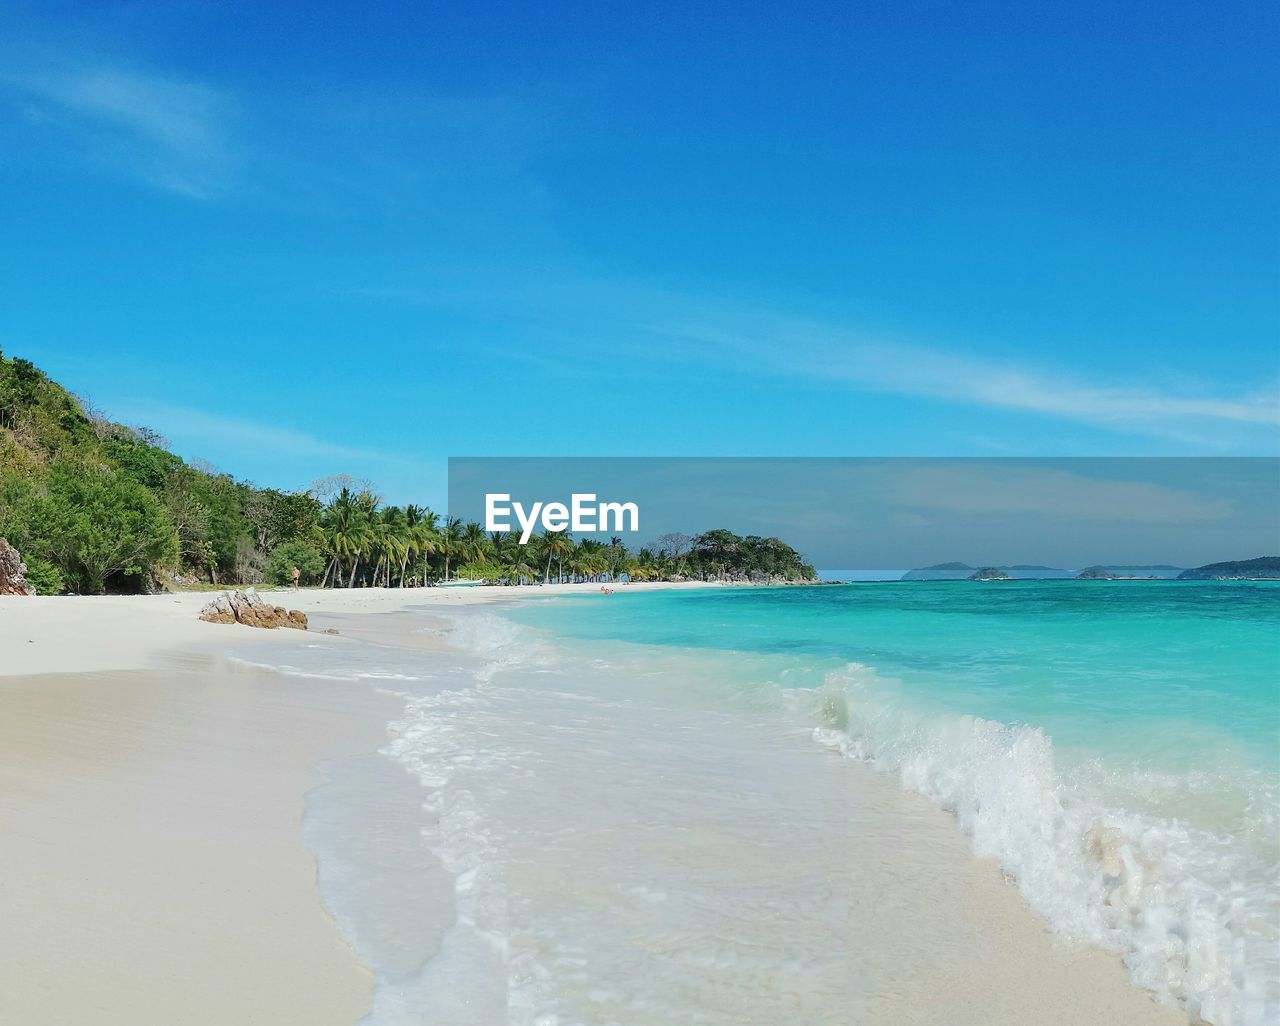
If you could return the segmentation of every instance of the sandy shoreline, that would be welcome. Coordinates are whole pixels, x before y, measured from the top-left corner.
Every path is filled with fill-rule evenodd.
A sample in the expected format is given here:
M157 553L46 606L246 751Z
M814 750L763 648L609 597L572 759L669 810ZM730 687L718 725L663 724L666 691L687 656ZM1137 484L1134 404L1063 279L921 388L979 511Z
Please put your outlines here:
M0 906L0 1021L55 1026L74 1021L133 1026L145 1022L222 1026L231 1023L313 1026L353 1023L369 1009L371 980L319 901L314 857L302 844L303 796L320 781L319 762L345 746L376 749L400 703L373 691L313 679L301 680L225 661L224 654L265 645L343 644L345 640L320 633L201 623L196 617L209 593L89 597L0 597ZM326 615L389 613L415 606L454 608L549 593L598 590L598 585L522 589L448 588L271 593L275 601L309 612L317 629L326 627Z
M6 841L0 856L0 966L0 1021L33 1024L80 1022L99 1024L353 1023L368 1008L370 980L327 916L315 892L315 863L300 842L303 794L315 783L314 764L323 754L358 731L380 730L367 695L352 703L334 686L305 687L280 676L210 662L165 670L7 678L0 685L0 823Z
M178 652L216 654L231 645L259 644L270 639L301 643L316 633L285 630L268 631L236 625L218 625L201 622L197 613L216 593L190 593L147 596L52 596L22 597L0 596L0 676L93 672L156 667ZM599 584L567 584L519 588L481 587L441 587L437 588L273 591L262 593L272 602L309 613L387 613L418 606L448 608L565 594L587 594L599 591ZM635 584L626 586L629 591L717 586L700 584Z
M339 751L374 751L403 703L372 688L266 671L222 658L229 650L249 654L256 645L341 645L392 638L392 617L367 621L354 614L391 613L415 606L446 609L560 592L599 590L597 585L549 589L447 589L290 593L275 600L308 611L316 628L340 625L342 636L205 624L194 618L207 594L130 598L0 599L0 898L0 1021L42 1023L325 1024L353 1023L370 1009L372 980L320 902L316 864L301 835L304 796L322 780L321 764ZM884 970L896 974L905 965L891 1014L877 1022L1111 1022L1171 1024L1187 1020L1130 984L1118 959L1097 951L1060 945L985 862L973 860L949 816L880 780L873 784L926 823L955 871L928 883L913 915L919 933ZM879 855L869 846L861 901L872 929L888 886L923 887L897 852L895 833ZM832 763L829 771L856 797L850 774L871 771ZM832 864L841 864L869 839L852 834ZM938 964L937 936L961 937L946 949L952 962ZM946 993L932 994L938 977L947 978ZM416 640L427 659L436 642Z

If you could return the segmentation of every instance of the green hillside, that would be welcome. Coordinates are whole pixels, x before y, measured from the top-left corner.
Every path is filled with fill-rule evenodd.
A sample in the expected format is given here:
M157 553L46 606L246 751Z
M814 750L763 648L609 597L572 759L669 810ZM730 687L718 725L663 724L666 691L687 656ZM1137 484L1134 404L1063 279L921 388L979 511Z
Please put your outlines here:
M24 359L8 359L0 352L0 533L21 551L32 583L41 594L66 590L87 593L148 590L177 573L215 583L261 580L267 551L305 534L321 506L314 498L260 488L191 466L165 449L160 438L148 430L110 422Z
M625 573L633 579L716 578L736 580L812 580L817 575L790 546L775 538L739 537L727 531L709 531L675 547L656 544L632 554L616 538L610 543L553 533L521 547L511 534L487 535L479 524L464 524L418 505L384 506L372 488L339 476L315 483L307 492L293 493L257 486L209 468L193 466L172 453L153 431L112 422L60 386L28 361L0 355L0 534L19 550L28 567L28 579L39 593L143 592L176 584L286 583L296 565L304 584L410 586L458 576L515 584L558 578L613 579Z

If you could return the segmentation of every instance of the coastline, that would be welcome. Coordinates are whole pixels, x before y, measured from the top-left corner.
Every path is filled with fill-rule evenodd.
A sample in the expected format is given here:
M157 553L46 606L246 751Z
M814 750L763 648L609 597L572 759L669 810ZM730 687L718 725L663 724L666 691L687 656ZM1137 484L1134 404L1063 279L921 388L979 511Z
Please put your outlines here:
M216 654L231 646L259 644L272 639L298 644L322 636L324 613L366 614L395 612L418 606L447 608L567 594L590 594L599 590L599 584L555 584L520 588L451 586L428 588L303 589L262 592L274 602L322 617L309 631L265 630L238 625L204 623L198 619L199 610L219 591L185 592L143 596L0 596L0 645L4 652L0 676L144 669L165 665L174 653ZM714 583L636 583L625 586L633 591L746 586Z
M592 589L568 585L534 589L473 588L321 590L270 593L312 616L311 632L203 623L196 618L208 592L150 596L0 597L0 830L0 904L7 910L0 938L0 1019L41 1026L81 1020L104 1024L165 1021L204 1026L243 1022L320 1026L356 1022L370 1006L371 978L319 900L316 860L302 842L305 796L324 781L323 762L347 750L376 751L403 703L375 689L272 672L230 657L270 648L344 644L349 640L322 633L332 616L356 620L418 606L450 609L511 599L514 592L550 594Z
M317 1026L354 1022L368 1008L370 982L317 899L314 861L301 843L302 796L316 783L315 766L323 754L360 731L377 730L378 708L370 696L344 696L339 688L236 667L216 659L191 658L167 670L10 677L0 679L0 820L6 839L0 858L0 902L6 910L0 945L0 1020L33 1024L178 1022L199 1026L257 1022Z
M18 910L0 948L10 969L0 987L0 1013L20 1021L52 1023L92 1013L94 1022L139 1022L135 1001L184 1022L264 1021L305 1024L353 1022L376 999L369 961L321 903L314 843L303 844L303 810L343 753L370 753L386 741L389 721L404 720L404 695L308 673L277 673L248 663L261 651L266 667L290 652L317 654L371 644L407 650L435 672L455 672L460 650L392 615L413 607L450 614L452 629L490 603L598 590L590 585L519 589L479 588L278 593L278 600L313 614L313 632L265 631L196 621L207 594L137 598L0 600L0 646L17 653L0 674L0 808L12 843L2 858L6 906ZM860 910L858 950L867 965L895 979L890 1004L865 1008L866 1022L941 1022L934 987L952 993L947 1022L1111 1022L1119 1008L1130 1023L1171 1024L1186 1018L1130 984L1117 957L1054 939L988 860L975 859L947 813L892 786L866 767L843 764L805 742L799 759L857 812L862 828L823 846L822 872L845 910ZM436 903L434 912L441 937L450 915ZM884 898L894 914L873 914Z
M438 957L414 977L381 972L383 999L370 1022L398 1023L401 1008L430 1009L441 1023L623 1022L656 1026L695 1016L710 1025L857 1022L863 1026L1000 1026L1124 1022L1132 1026L1186 1024L1187 1013L1133 984L1119 955L1052 933L990 858L976 857L953 815L867 765L840 758L779 707L727 696L724 655L619 643L582 647L520 627L508 608L457 610L452 616L454 674L407 704L387 752L426 789L428 846L455 878L456 924L437 939ZM510 1004L481 1015L450 1016L467 994L482 1000L505 994Z

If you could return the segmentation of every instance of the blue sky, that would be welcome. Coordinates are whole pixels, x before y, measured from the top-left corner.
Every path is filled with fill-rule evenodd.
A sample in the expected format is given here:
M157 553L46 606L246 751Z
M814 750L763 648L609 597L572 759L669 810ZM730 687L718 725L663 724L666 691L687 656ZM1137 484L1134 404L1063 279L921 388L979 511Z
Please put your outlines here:
M878 5L678 4L609 11L596 4L505 5L164 3L62 4L9 3L0 21L0 348L31 359L118 418L155 427L181 451L258 482L297 488L330 471L375 479L390 499L442 503L448 455L1274 455L1278 448L1280 212L1275 9L1263 4Z

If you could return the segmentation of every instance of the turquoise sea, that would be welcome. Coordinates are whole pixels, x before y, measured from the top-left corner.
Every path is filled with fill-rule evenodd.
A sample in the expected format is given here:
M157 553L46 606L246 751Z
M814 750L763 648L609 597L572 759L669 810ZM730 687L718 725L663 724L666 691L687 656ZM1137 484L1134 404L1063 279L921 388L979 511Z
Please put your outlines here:
M927 582L663 591L523 602L503 614L557 643L589 641L640 655L690 653L688 688L724 688L727 700L769 703L812 721L814 740L885 771L955 814L978 854L998 859L1027 902L1064 934L1120 951L1135 980L1219 1023L1265 1022L1280 1009L1280 586L1263 582L1020 581L1016 582Z

